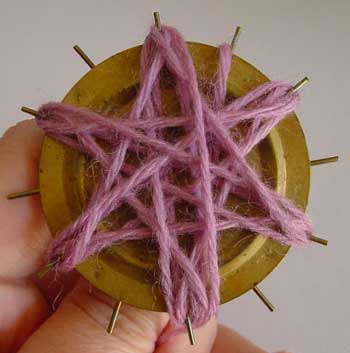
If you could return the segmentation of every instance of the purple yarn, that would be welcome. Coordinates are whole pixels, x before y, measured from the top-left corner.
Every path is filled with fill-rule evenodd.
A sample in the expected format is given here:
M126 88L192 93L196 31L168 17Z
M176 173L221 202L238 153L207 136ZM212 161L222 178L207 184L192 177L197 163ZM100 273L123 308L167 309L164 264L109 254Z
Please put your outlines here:
M258 233L287 245L303 245L309 243L312 227L307 216L290 201L267 186L245 159L246 155L267 136L273 127L294 110L299 100L298 93L289 93L292 85L281 82L269 82L261 85L246 95L226 103L226 83L231 68L232 56L230 46L226 44L220 45L217 74L214 81L212 98L204 98L200 93L195 69L186 44L181 36L175 29L162 25L162 31L153 26L145 41L141 55L141 86L128 119L111 119L87 110L60 103L50 103L41 107L40 114L47 119L37 118L38 125L50 136L98 161L102 170L102 176L86 208L78 218L52 240L47 253L47 262L53 262L59 258L58 270L69 271L88 257L117 242L124 240L154 238L159 246L160 281L169 313L173 322L181 327L188 315L195 326L200 326L216 313L219 305L219 279L217 251L217 231L233 228L246 229L254 233ZM164 116L160 94L160 71L164 66L171 73L176 84L175 90L182 114L174 117ZM96 231L98 223L125 202L135 211L136 217L118 229L109 231ZM258 207L263 211L262 216L248 217L224 206L230 193ZM176 206L179 201L185 201L194 207L193 220L187 222L176 220ZM191 185L181 186L171 182L171 176L180 169L185 170L191 175ZM179 234L192 234L194 242L190 254L186 254L176 239ZM172 144L164 136L166 130L173 127L181 127L185 134ZM126 155L128 151L143 154L142 162L138 167L127 162ZM152 206L145 205L139 197L139 192L146 189L152 190ZM243 125L246 132L238 141L232 138L231 129ZM107 153L95 140L106 142L111 148Z

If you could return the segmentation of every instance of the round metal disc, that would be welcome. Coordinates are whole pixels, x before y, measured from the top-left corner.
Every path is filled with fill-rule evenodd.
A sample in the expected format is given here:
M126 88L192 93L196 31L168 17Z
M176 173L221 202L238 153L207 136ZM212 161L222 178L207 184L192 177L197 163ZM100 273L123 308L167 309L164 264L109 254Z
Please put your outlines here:
M77 267L78 271L97 288L117 299L137 307L150 310L166 311L158 279L157 248L153 242L149 241L130 241L114 245L101 253L88 259ZM94 168L85 156L46 136L43 144L40 168L40 187L42 204L49 227L53 235L60 231L76 218L83 210L94 182L93 173ZM263 142L250 153L248 159L263 178L279 192L292 200L303 209L306 207L309 190L310 164L304 135L296 116L292 114L280 123ZM65 103L85 107L112 117L117 117L129 111L136 96L139 85L139 64L141 47L135 47L122 52L106 60L91 70L72 88L64 99ZM218 248L221 282L220 294L222 303L239 296L253 287L267 276L278 264L289 248L259 235L233 229L220 234ZM235 55L228 83L228 95L236 97L241 96L268 79L250 64ZM217 58L217 48L197 43L188 43L199 78L203 82L210 81L215 73ZM172 86L166 83L162 86L164 98L168 100L167 106L170 112L176 109L172 104ZM251 211L247 205L240 205L244 209L246 213ZM114 221L120 216L118 212L111 215ZM230 199L231 204L239 203L238 199Z

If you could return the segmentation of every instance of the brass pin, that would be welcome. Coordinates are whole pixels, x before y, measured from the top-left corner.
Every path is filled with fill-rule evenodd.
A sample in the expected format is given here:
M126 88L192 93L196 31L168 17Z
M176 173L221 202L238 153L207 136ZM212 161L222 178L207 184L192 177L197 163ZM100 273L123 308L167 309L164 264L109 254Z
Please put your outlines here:
M253 290L255 293L261 300L272 313L275 309L274 305L269 301L267 297L266 297L258 286L254 286L253 289Z
M328 244L328 240L320 238L316 236L312 235L311 237L310 235L310 240L313 242L320 244L324 246L327 246Z
M294 86L290 91L290 93L294 93L298 91L300 89L310 81L308 77L305 77L297 83Z
M92 61L82 49L77 45L76 44L73 48L77 53L85 62L92 70L95 66L95 65Z
M231 47L232 51L233 52L236 45L238 41L239 37L241 33L241 27L239 26L237 26L234 33L231 43Z
M41 115L38 111L32 109L24 106L22 106L21 109L22 112L26 113L35 117L43 118L44 119L45 117Z
M310 161L310 165L313 166L325 164L337 162L339 159L339 157L337 156L331 156L333 157L329 157L321 159L314 160Z
M187 327L188 335L190 342L190 343L192 346L196 343L194 334L191 321L189 317L187 317L185 321Z
M57 259L47 264L41 269L39 271L37 274L37 275L40 279L46 276L50 271L54 269L56 265L58 265L61 260L61 257L58 257Z
M9 200L11 200L24 197L40 194L40 190L39 188L36 188L28 190L25 191L12 193L7 195L6 198Z
M160 29L161 29L160 15L159 12L155 12L153 13L154 19L155 24L159 30Z
M117 301L113 310L113 312L108 326L107 331L109 334L113 334L116 324L117 319L120 311L120 309L122 305L122 301Z

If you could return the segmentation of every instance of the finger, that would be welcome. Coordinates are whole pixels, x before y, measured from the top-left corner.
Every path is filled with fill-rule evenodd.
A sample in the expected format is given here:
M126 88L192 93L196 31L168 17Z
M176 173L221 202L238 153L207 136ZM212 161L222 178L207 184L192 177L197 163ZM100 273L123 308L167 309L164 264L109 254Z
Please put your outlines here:
M33 121L28 120L20 123L8 130L0 140L0 257L1 261L0 272L0 352L14 352L17 345L22 343L42 322L50 313L50 308L41 294L49 292L43 283L40 294L32 275L39 269L42 263L42 257L50 237L40 206L40 200L38 196L29 197L11 201L6 199L6 195L12 192L29 189L38 185L39 161L43 134ZM55 295L51 289L51 298L57 297L57 287Z
M0 283L0 303L1 307L0 312L0 352L15 352L46 318L49 312L46 302L39 291L32 284L18 283Z
M6 195L13 192L29 189L38 186L39 160L43 135L41 131L32 120L26 120L9 129L0 140L0 225L0 255L1 261L0 278L8 280L23 278L37 271L41 264L41 259L50 238L49 232L41 210L39 197L35 196L12 200L7 200Z
M234 331L222 325L219 324L217 334L212 351L212 353L267 353L266 351L258 347L254 344L245 338Z
M51 238L42 212L39 195L13 200L7 200L5 195L14 192L28 189L39 186L39 164L43 134L41 130L36 125L34 120L26 120L7 130L0 140L0 221L0 257L2 261L0 269L0 279L11 280L23 279L36 272L43 265L42 257ZM51 305L64 284L64 291L71 289L76 280L75 273L60 276L59 280L54 280L55 273L50 273L41 280L36 276L32 276L35 282Z
M11 192L28 189L38 184L38 165L42 135L41 131L36 127L33 121L25 121L9 129L0 140L0 257L1 261L0 272L0 352L14 352L19 345L38 327L50 312L44 299L36 287L26 278L37 269L48 238L48 234L41 211L38 197L8 201L5 196Z
M196 342L194 346L190 345L189 337L187 333L182 333L177 335L171 336L169 340L168 340L156 349L154 353L210 353L216 336L217 326L217 321L214 316L210 321L201 327L194 330L194 334ZM169 328L170 332L173 328ZM163 332L162 335L167 334Z
M19 353L57 353L68 352L75 353L79 352L90 353L102 352L107 353L117 352L130 353L150 353L154 352L157 339L168 323L168 314L146 311L123 304L117 321L117 325L113 335L109 335L106 331L114 303L110 298L93 288L85 281L80 281L77 287L64 300L58 309L34 334L23 346Z

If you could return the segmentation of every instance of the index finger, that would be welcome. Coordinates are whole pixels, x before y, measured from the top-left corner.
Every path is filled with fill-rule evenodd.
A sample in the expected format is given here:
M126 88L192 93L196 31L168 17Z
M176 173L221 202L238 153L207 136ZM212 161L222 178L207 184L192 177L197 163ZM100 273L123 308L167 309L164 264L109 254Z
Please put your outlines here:
M0 256L1 260L0 277L9 280L26 277L37 271L42 264L42 256L47 246L50 236L40 205L40 200L38 196L34 196L13 200L7 200L6 195L10 193L30 189L38 186L40 153L43 136L42 131L38 128L33 120L24 120L8 130L0 140Z

